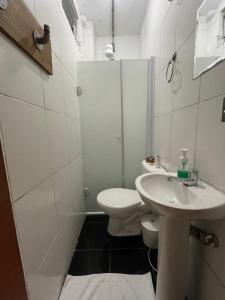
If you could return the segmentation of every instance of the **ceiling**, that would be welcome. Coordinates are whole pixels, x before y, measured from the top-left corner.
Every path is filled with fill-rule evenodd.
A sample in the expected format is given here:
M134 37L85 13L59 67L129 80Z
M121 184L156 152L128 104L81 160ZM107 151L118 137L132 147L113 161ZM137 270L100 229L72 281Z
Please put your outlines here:
M140 33L141 28L145 13L147 5L149 0L115 0L115 35L136 35ZM111 35L111 16L112 0L78 0L78 2L81 13L94 23L96 35L101 36L106 36Z

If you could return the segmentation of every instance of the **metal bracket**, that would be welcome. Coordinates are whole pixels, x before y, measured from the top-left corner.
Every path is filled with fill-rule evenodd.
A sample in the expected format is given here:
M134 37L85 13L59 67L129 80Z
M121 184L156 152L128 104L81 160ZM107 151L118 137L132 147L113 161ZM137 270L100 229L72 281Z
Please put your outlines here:
M89 196L90 195L90 191L89 188L85 187L84 190L84 194L85 198Z
M81 86L77 86L77 96L81 96L82 94L82 87Z
M8 5L8 0L0 0L0 9L4 10L7 9Z
M219 247L219 241L216 235L214 234L210 234L206 233L194 226L191 226L190 232L192 236L199 240L202 244L206 246L215 248Z

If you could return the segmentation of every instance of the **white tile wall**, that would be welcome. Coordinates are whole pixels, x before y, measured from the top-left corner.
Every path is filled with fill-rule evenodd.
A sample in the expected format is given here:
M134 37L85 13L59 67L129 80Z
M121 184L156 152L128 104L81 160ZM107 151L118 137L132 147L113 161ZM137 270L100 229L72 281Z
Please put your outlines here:
M65 111L65 107L63 90L62 77L62 67L57 57L53 54L52 59L53 57L53 76L48 76L46 73L42 72L43 84L44 91L45 105L46 108L53 111L58 112L63 114Z
M69 160L71 161L81 155L81 140L79 126L79 121L75 121L72 119L68 118L67 121L66 127L68 142L67 141Z
M174 80L174 85L173 89L174 99L173 107L176 109L191 105L198 102L199 100L200 83L200 79L193 80L193 66L194 60L195 38L195 32L193 32L186 41L185 43L178 52L178 56L175 73Z
M198 109L198 105L194 105L183 109L173 112L172 117L172 127L171 150L171 160L172 164L177 165L179 160L180 154L180 149L185 148L189 149L188 157L189 159L189 167L192 168L194 167L195 148L196 134L197 119Z
M16 221L20 244L23 264L28 276L34 273L38 268L51 243L57 232L57 227L58 227L56 215L56 209L52 179L50 178L45 181L37 187L27 194L14 204L14 212Z
M224 173L225 159L225 123L221 122L223 98L225 94L224 78L225 74L224 62L218 65L195 80L192 79L195 41L195 28L197 9L203 0L185 0L173 1L169 6L168 1L150 1L143 25L141 36L141 52L143 57L155 55L161 66L156 68L155 85L155 96L156 100L155 117L155 152L162 156L164 163L171 168L178 162L180 147L186 147L190 149L189 158L191 167L195 165L200 171L200 177L214 186L225 192L225 177ZM218 249L203 248L193 239L190 248L190 255L192 263L189 270L188 292L190 299L203 300L225 299L225 238L224 234L225 228L225 220L200 223L196 225L207 231L214 233L219 237L220 245ZM163 68L168 61L173 49L178 52L174 79L172 85L168 85L165 81L165 72ZM153 23L154 31L149 27ZM160 45L160 51L158 51L156 45ZM172 131L170 125L172 123Z
M77 111L77 106L78 98L76 92L76 83L70 75L65 69L62 70L63 84L63 88L65 103L65 114L72 117L77 117L78 112Z
M162 115L171 112L173 107L173 83L172 81L169 85L166 80L166 71L165 68L155 80L157 82L155 83L157 91L155 100L156 104L156 109L158 109L158 115Z
M60 170L54 175L55 197L57 212L58 219L59 223L64 225L65 222L68 222L68 220L74 217L73 201L74 199L72 191L72 183L70 179L71 174L71 170L70 165L67 165L66 167Z
M218 300L222 300L225 299L225 287L223 286L207 264L203 262L200 266L201 273L202 275L200 279L199 286L198 294L196 299L209 300L214 299Z
M68 142L69 142L67 136L67 124L68 120L64 115L53 113L55 112L48 111L46 112L47 118L48 127L49 139L51 156L52 166L53 171L56 171L68 164L70 160L69 161Z
M56 237L53 242L46 255L45 259L38 269L36 273L32 274L29 279L29 293L32 300L54 300L58 299L61 291L61 287L64 281L65 276L64 275L68 270L70 262L71 256L74 250L74 244L75 246L77 235L70 231L73 226L70 222L65 224ZM65 234L66 231L69 234Z
M223 190L225 193L225 175L223 171L223 167L221 167L225 165L225 123L222 123L221 121L223 102L223 96L206 101L201 102L199 106L198 128L197 137L196 166L201 172L201 177L218 188Z
M33 62L5 37L0 33L0 135L3 144L15 220L27 287L29 294L29 300L57 300L74 250L83 221L85 210L85 204L83 196L83 179L80 138L79 107L78 99L76 95L76 63L80 58L79 52L65 16L61 4L61 0L56 1L48 0L26 0L26 2L41 24L47 24L51 25L53 53L53 76L48 76Z
M222 62L216 66L208 72L207 72L201 76L201 83L200 96L200 100L202 100L216 97L217 96L225 94L225 86L223 80L221 80L225 75L225 62Z
M178 0L177 3L177 14L176 35L176 49L180 49L179 48L186 39L191 32L195 30L196 18L196 12L198 8L202 2L202 0L189 1L185 0Z
M170 113L165 115L164 115L157 118L155 120L156 125L155 126L155 139L156 145L155 145L157 153L161 156L164 161L170 161L171 151L171 126L172 114Z
M16 48L0 33L0 63L1 67L0 78L0 89L1 93L39 106L43 106L44 104L42 85L41 74L41 70L28 58L21 51Z
M225 220L220 220L218 221L202 222L198 224L201 229L210 232L216 232L218 238L220 242L220 246L219 247L215 249L215 248L206 249L206 248L202 246L200 250L204 258L211 268L214 273L217 274L223 285L225 286L225 280L224 265L221 263L224 259L224 251L225 243L224 236Z
M0 121L8 169L9 177L11 185L11 191L13 200L15 200L30 190L51 174L49 149L45 113L43 109L5 96L0 96Z
M175 50L175 39L176 19L176 6L172 5L169 10L165 19L163 23L162 22L160 37L160 70L164 69L171 58Z

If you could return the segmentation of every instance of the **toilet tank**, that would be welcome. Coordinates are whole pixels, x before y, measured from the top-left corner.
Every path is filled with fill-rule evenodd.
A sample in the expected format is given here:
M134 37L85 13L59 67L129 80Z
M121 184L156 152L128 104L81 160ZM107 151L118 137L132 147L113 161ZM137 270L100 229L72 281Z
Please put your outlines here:
M155 166L148 163L144 160L142 162L142 174L154 172L166 172L166 170L161 167L160 168L156 168Z

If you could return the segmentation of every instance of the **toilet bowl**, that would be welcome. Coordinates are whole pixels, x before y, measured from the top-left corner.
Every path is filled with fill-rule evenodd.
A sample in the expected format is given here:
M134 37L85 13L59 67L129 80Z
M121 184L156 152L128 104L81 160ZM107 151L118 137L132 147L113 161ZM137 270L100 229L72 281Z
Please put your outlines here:
M109 217L108 231L111 235L116 236L126 236L137 235L141 234L142 227L141 222L142 217L149 212L149 208L144 203L136 190L127 189L123 188L114 188L105 190L99 193L97 197L97 202L99 206ZM164 168L157 168L143 161L142 164L142 173L161 172L165 172Z
M109 216L108 232L114 236L121 236L136 235L140 234L141 230L141 225L140 221L144 213L148 212L147 208L136 190L125 189L121 188L115 188L102 191L97 197L97 201L102 210Z

